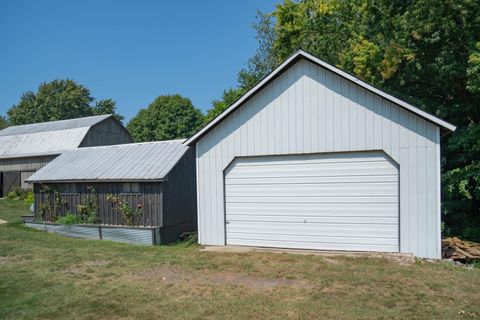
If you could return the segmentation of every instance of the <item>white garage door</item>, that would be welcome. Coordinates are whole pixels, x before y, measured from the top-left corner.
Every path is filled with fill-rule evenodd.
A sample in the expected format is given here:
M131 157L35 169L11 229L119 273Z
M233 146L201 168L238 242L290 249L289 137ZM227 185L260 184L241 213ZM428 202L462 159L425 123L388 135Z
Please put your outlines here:
M398 167L382 153L343 153L316 155L277 156L244 158L237 158L225 172L226 244L289 248L365 251L399 252L399 236Z

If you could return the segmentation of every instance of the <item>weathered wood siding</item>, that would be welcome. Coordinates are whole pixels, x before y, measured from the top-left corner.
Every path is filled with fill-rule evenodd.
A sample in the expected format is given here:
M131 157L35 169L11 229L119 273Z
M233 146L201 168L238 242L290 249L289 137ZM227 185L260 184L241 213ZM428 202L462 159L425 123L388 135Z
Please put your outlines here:
M122 144L128 143L132 143L133 140L128 132L119 122L112 118L107 118L107 119L91 127L81 144L80 147L87 147L100 146Z
M283 154L311 154L316 153L382 150L399 164L400 178L400 251L423 257L440 258L440 131L438 126L371 92L325 69L301 59L246 102L197 142L197 173L199 240L202 245L225 245L224 170L236 156L261 156Z
M143 205L144 214L137 221L140 226L162 226L163 196L162 198L163 187L162 183L153 182L151 183L139 183L139 188L138 192L124 192L123 183L76 183L48 184L57 191L65 205L58 210L58 215L64 215L68 212L77 213L77 205L83 204L89 193L86 187L93 186L97 191L98 196L97 198L100 218L102 224L117 225L122 225L121 214L113 209L112 203L106 199L107 194L113 194L118 197L124 202L128 202L131 208L135 209L138 203ZM55 193L49 193L41 192L41 186L36 183L34 187L35 197L35 219L41 219L40 209L48 201L52 206L55 202Z
M4 159L0 159L0 171L35 171L41 168L54 159L57 156L45 156L41 157L32 157L18 158Z
M195 154L195 149L193 146L181 159L168 174L164 187L163 227L174 227L182 231L193 231L197 230L197 212L196 189L196 177Z

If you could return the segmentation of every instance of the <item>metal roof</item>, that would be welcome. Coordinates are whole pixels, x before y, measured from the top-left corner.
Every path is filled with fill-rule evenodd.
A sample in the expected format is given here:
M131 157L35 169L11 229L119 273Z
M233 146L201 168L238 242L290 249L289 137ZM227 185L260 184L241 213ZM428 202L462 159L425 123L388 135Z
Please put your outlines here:
M326 69L362 87L367 90L376 94L394 103L431 122L441 127L451 131L455 131L456 127L448 122L441 119L403 101L376 88L348 73L341 70L316 57L309 53L302 50L298 50L252 88L234 103L215 118L194 135L185 141L186 146L192 144L214 127L240 106L252 96L271 82L279 75L286 70L292 65L301 59L305 59Z
M73 119L32 124L22 125L9 127L0 131L0 159L60 154L63 150L77 149L92 126L99 123L113 115L102 115L96 116Z
M36 133L41 132L62 130L79 128L90 127L112 116L113 115L100 115L98 116L94 116L79 118L65 120L53 121L38 123L14 126L8 127L0 131L0 136L6 136L26 134Z
M137 143L108 146L82 148L66 151L30 177L27 181L32 182L53 182L86 181L90 182L101 181L155 181L162 180L181 158L189 148L183 144L183 139L157 142Z

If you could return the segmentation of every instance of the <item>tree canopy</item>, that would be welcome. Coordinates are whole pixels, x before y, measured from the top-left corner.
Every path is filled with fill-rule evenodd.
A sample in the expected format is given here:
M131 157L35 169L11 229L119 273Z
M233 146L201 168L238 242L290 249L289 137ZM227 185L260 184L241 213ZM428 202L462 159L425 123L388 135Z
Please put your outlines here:
M25 92L21 97L19 103L10 108L7 112L8 116L8 122L12 125L17 125L67 119L105 114L114 114L119 121L123 120L123 116L116 113L115 101L109 99L96 101L92 96L88 88L70 79L57 79L50 82L41 83L36 93L31 91Z
M131 119L127 126L127 128L136 142L155 141L184 138L187 138L193 134L200 128L203 123L203 115L200 110L193 106L190 99L178 95L163 95L158 97L146 108L140 110L136 116Z
M0 117L0 130L5 128L8 127L8 123L5 117L1 116Z
M444 233L480 241L480 7L480 2L471 0L370 1L364 0L343 1L339 0L286 0L271 13L259 15L259 21L256 26L259 42L257 53L249 62L247 68L239 72L239 86L225 91L222 99L214 101L214 108L208 114L218 114L232 102L231 96L237 98L296 50L302 48L330 63L406 101L457 125L457 131L442 137L443 207Z

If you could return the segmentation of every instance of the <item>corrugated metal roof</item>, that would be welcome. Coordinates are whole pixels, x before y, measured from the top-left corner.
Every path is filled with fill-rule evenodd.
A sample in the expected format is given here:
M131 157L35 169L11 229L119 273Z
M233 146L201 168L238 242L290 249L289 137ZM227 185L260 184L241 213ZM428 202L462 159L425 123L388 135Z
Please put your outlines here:
M78 148L90 128L94 125L112 116L110 115L97 116L49 122L16 126L9 127L0 131L0 159L59 154L63 151Z
M8 127L0 131L0 136L4 136L19 135L35 133L50 131L55 131L62 130L79 128L90 127L112 116L110 115L98 115L100 116L95 116L63 120L21 125Z
M109 146L81 148L65 152L30 177L27 181L32 182L95 181L133 181L162 180L181 158L189 148L181 143L185 140L171 140L167 141L128 144Z

